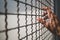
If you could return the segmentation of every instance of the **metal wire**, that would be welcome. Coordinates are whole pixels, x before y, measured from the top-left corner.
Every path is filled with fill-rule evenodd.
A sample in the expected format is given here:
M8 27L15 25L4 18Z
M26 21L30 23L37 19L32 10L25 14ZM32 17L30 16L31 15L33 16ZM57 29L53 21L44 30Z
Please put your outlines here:
M33 24L33 18L32 16L33 10L32 11L33 7L31 6L31 24ZM31 25L31 29L32 29L31 31L32 35L30 36L32 36L31 40L33 40L33 32L32 34L33 31L33 25ZM31 5L33 5L33 0L31 0Z
M38 11L38 16L40 13L40 9ZM40 23L38 25L40 30L40 24ZM40 7L40 3L38 1L39 5L38 6ZM40 40L40 37L41 36L38 37L39 39ZM40 31L39 32L39 36L40 35ZM39 15L38 17L40 17Z
M6 36L6 40L8 40L8 29L7 31L8 27L7 29L8 24L7 19L7 10L8 12L7 5L7 0L4 0L5 4L4 6L5 10L5 25L6 33L5 31Z
M27 5L25 4L25 10L26 15L24 16L26 16L25 21L26 19L25 25L26 23L25 29L26 27L26 35L28 35L27 30L28 32L27 25ZM28 40L28 36L26 36L26 40ZM25 0L25 3L28 3L27 2L27 0Z
M17 2L17 17L18 21L17 19L18 29L18 39L20 40L20 34L19 31L20 33L20 29L19 26L20 28L19 20L20 22L19 15L19 2ZM19 1L20 0L18 0L18 1Z
M35 0L35 6L37 6L37 0ZM37 15L37 8L35 8L35 13ZM35 23L38 22L36 21L37 16L35 16ZM37 30L37 24L35 24L35 28ZM35 35L36 35L36 38L37 38L37 31L36 32ZM37 40L37 39L36 40Z

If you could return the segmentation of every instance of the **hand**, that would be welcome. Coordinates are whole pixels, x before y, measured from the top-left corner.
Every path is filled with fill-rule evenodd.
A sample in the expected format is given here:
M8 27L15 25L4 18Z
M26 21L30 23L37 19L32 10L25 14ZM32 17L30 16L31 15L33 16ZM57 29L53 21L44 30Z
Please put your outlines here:
M53 33L57 35L60 35L60 21L54 13L52 13L51 9L48 7L43 7L42 10L47 11L41 16L44 16L44 18L40 18L36 19L38 20L38 22L42 23L45 27ZM48 21L45 20L49 19L48 20Z

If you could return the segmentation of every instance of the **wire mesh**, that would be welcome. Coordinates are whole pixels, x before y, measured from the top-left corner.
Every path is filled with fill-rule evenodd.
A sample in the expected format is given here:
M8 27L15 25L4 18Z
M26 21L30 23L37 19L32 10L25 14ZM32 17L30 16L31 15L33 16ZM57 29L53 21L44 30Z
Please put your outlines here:
M39 17L41 17L41 15L43 12L44 11L40 9L44 6L51 7L51 10L54 12L53 6L54 8L54 2L51 0L2 0L0 1L1 5L0 6L1 6L0 10L1 8L0 13L0 19L1 17L0 22L1 22L0 25L1 26L0 31L0 36L1 34L0 39L1 40L52 40L53 36L52 33L51 33L44 27L43 26L43 25L38 22L37 22L36 18ZM52 37L52 38L51 39L51 37Z

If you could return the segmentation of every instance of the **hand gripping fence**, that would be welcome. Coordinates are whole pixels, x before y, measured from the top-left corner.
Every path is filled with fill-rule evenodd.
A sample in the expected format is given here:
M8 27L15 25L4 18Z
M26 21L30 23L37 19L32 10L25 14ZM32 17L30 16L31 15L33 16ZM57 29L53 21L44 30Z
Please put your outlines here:
M49 32L45 27L42 26L42 24L38 22L37 21L36 19L37 17L41 17L41 15L43 13L43 10L41 8L44 6L51 7L52 11L54 11L54 8L53 7L54 7L54 1L53 0L3 0L2 2L5 2L3 3L4 4L4 9L3 8L4 12L2 12L0 11L0 16L3 16L4 15L4 19L5 20L4 23L5 23L5 26L4 27L6 29L0 30L0 35L1 35L1 33L4 33L5 38L1 36L0 36L0 40L3 40L4 39L4 40L11 40L11 38L10 37L12 37L12 35L14 35L15 34L15 35L12 40L51 40L53 37L52 33ZM14 22L18 22L16 23L17 25L16 27L8 28L9 25L9 22L8 21L10 21L8 20L9 19L9 15L13 15L11 18L14 16L14 17L16 16L17 19L13 19L17 21L14 21ZM14 6L14 5L12 5L12 2L15 2L17 4L15 5L16 8L15 8L17 10L15 11L17 13L9 12L10 8L9 8L8 4L9 5L9 1L12 6L10 6L12 9L10 9L14 11L14 9L11 7ZM15 32L12 32L13 34L11 35L11 34L9 35L9 31L16 30ZM17 39L15 39L15 36ZM10 19L11 21L12 19ZM0 22L2 22L2 21L0 21ZM22 31L21 29L23 29ZM17 32L17 34L15 34ZM22 10L22 12L21 11ZM23 18L23 17L25 17ZM23 21L23 20L25 20ZM29 21L29 20L31 20ZM24 23L22 24L22 23ZM24 33L24 32L26 32ZM26 35L24 36L24 35ZM10 1L11 1L11 2ZM24 5L24 6L23 5ZM1 9L0 9L1 10ZM24 10L24 11L23 11ZM28 13L29 12L29 13ZM22 18L21 17L22 17ZM1 19L0 19L1 20ZM13 22L13 21L12 21ZM1 24L1 23L0 23ZM11 23L10 23L11 24ZM3 24L2 24L3 25ZM2 26L1 26L2 27ZM11 26L10 26L11 27Z

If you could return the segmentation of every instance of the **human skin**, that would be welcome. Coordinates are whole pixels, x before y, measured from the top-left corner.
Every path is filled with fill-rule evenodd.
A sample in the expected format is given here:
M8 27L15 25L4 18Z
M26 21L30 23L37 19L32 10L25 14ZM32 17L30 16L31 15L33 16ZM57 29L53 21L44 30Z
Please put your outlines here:
M55 35L56 35L60 36L60 21L57 16L53 13L52 12L50 8L48 7L44 7L41 9L45 11L45 14L44 12L42 16L45 18L37 18L38 22L42 23L43 25ZM50 19L47 21L45 20Z

